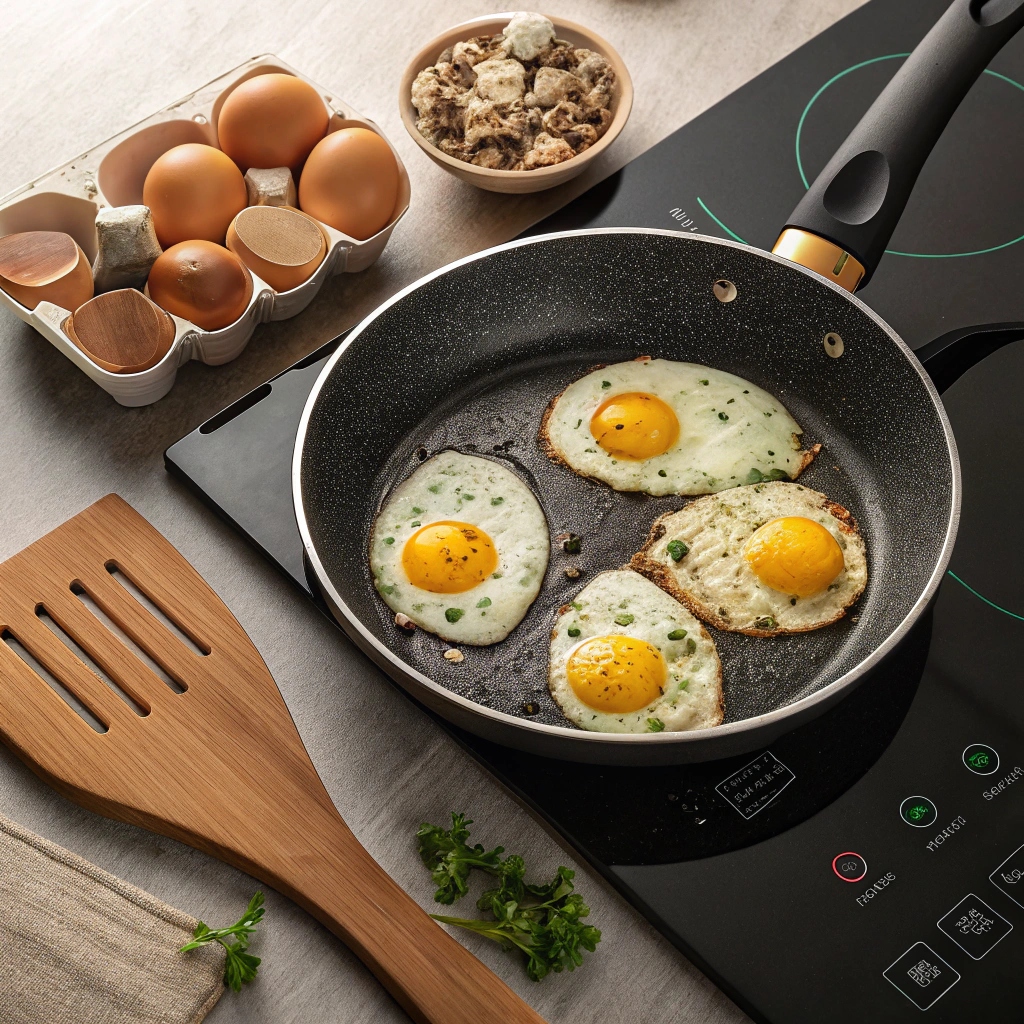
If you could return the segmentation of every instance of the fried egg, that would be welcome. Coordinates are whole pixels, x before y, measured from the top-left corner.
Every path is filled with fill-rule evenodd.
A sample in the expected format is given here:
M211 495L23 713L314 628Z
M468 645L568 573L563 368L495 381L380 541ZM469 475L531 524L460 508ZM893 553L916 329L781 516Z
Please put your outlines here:
M603 572L593 579L570 604L560 608L551 638L548 682L551 694L567 718L585 730L618 733L639 733L689 730L720 725L723 715L721 666L713 641L697 620L680 603L633 570L623 569Z
M852 514L821 493L789 482L772 482L740 487L723 493L706 496L658 519L645 546L630 564L684 603L702 620L720 629L760 636L810 631L839 620L862 593L868 580L866 548Z
M540 440L547 453L580 475L603 481L618 491L642 491L656 495L675 494L698 495L765 480L795 479L813 458L820 446L801 450L801 427L775 397L740 377L702 365L646 357L601 367L569 385L549 406L541 426Z
M550 543L546 518L533 492L515 473L492 460L447 450L426 461L390 495L374 523L370 543L370 563L376 589L390 608L410 618L416 625L447 640L470 645L487 645L504 639L523 618L539 592L547 566Z

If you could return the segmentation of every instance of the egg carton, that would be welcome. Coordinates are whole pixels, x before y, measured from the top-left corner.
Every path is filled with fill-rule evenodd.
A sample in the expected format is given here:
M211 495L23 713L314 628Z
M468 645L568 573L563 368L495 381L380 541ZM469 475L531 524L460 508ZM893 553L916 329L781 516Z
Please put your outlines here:
M277 292L253 273L253 294L242 316L229 326L209 332L175 315L174 343L161 361L145 371L127 374L112 373L98 365L64 333L63 326L73 311L43 300L32 311L0 289L0 302L45 337L122 406L144 406L160 400L174 384L178 368L191 358L213 366L229 362L243 351L258 323L291 318L306 308L329 276L365 270L381 255L395 227L410 205L410 180L400 157L380 128L316 83L270 53L254 58L72 160L22 186L0 199L0 235L36 230L62 231L73 237L93 264L97 250L96 213L102 208L142 203L143 184L150 167L165 151L184 143L204 143L218 148L217 118L227 96L241 82L264 73L287 73L304 80L317 89L329 113L328 133L347 127L364 127L382 137L391 149L399 168L399 191L395 209L387 225L368 239L358 240L318 221L329 242L327 256L308 280L289 291Z

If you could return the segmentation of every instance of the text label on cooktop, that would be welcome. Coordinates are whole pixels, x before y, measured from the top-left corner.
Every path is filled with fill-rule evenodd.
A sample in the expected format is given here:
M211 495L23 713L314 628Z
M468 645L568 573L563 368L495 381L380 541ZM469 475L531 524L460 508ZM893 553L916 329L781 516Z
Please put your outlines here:
M769 751L765 752L715 787L724 800L746 819L750 819L776 798L794 779L795 775Z

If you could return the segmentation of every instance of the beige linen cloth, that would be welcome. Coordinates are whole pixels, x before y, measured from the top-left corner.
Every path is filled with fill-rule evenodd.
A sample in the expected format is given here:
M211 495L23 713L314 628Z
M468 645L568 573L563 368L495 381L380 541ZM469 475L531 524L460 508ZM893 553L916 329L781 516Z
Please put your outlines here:
M199 1024L223 993L224 950L217 943L183 954L177 950L190 939L196 920L38 836L0 815L0 1019L5 1024Z

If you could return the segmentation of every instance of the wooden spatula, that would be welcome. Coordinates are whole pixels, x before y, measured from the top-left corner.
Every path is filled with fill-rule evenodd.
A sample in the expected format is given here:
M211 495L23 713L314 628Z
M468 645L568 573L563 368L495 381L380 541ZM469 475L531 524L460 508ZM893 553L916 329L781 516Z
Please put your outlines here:
M0 736L36 773L70 799L95 812L175 838L265 881L309 911L353 950L415 1021L433 1024L543 1024L539 1016L416 905L359 844L334 807L309 758L273 678L246 633L205 581L165 538L120 497L109 495L0 565ZM77 701L96 719L92 724L72 708Z

